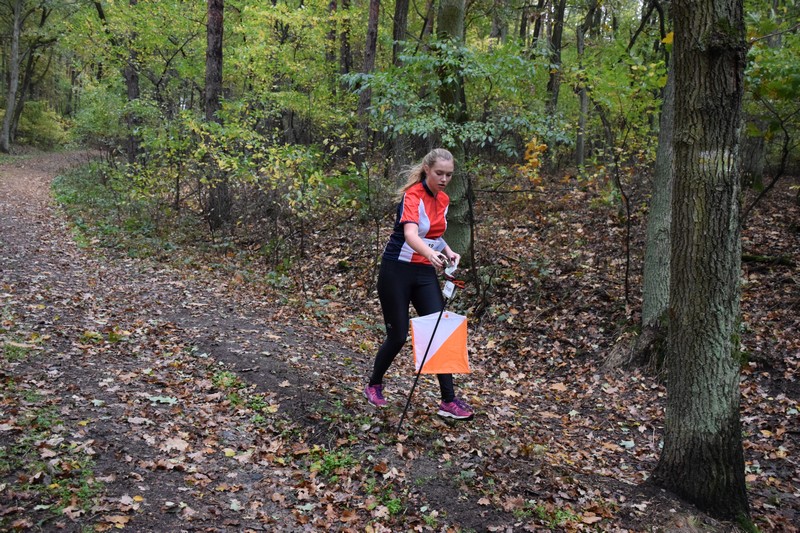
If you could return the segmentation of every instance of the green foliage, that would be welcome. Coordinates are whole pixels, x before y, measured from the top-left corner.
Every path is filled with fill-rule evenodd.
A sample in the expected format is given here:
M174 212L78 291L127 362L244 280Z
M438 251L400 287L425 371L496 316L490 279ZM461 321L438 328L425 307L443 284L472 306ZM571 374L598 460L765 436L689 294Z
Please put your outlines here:
M236 389L240 389L245 387L245 384L233 373L229 371L221 371L214 374L211 380L213 385L219 389L223 390Z
M70 506L76 509L88 510L102 490L102 484L94 478L94 462L91 457L94 452L83 443L64 438L67 426L59 417L58 409L36 392L7 383L2 392L4 397L19 396L18 401L24 402L25 409L18 414L17 423L26 430L14 439L6 440L0 448L0 480L13 476L18 490L39 501L37 509L50 512L55 516L63 516L62 510ZM0 529L11 525L9 520L5 517L0 517ZM49 459L35 459L43 456L45 450Z
M322 448L315 446L312 458L313 462L309 470L318 472L333 482L337 480L339 475L344 471L358 464L358 461L347 451L328 451Z
M654 59L637 53L636 49L628 51L625 43L618 40L604 46L587 49L581 64L574 63L565 72L565 78L575 88L586 88L592 105L596 110L605 114L614 145L608 146L608 135L602 122L598 113L590 113L588 131L603 139L601 146L588 154L595 166L607 165L615 159L624 164L634 164L648 167L654 162L657 143L656 133L661 104L661 90L666 83L666 69L662 59Z
M27 144L44 149L53 149L69 143L68 125L61 116L50 108L46 102L38 101L29 101L24 104L17 131L16 141L22 144Z
M425 138L430 137L448 146L464 142L480 148L490 147L510 156L520 155L528 138L547 129L542 117L542 106L529 96L534 92L532 84L535 73L535 64L525 57L524 51L512 44L491 46L488 41L475 46L463 46L447 41L429 42L429 49L401 57L403 65L399 67L390 67L370 75L356 74L346 77L350 85L359 91L372 90L372 122L387 135L409 135ZM463 122L448 119L452 114L440 98L440 90L447 84L455 83L459 79L463 79L470 116Z
M165 224L164 217L170 212L162 208L161 204L144 199L132 185L133 180L124 170L101 162L96 162L74 169L54 179L52 187L55 197L72 221L79 241L91 245L98 245L125 252L132 256L143 256L167 254L174 247L169 239L177 235L170 231L173 227Z
M2 351L3 357L6 361L13 362L22 360L26 358L30 352L31 347L23 343L7 341L2 344Z
M800 73L797 68L800 57L800 36L796 32L783 34L772 39L761 36L780 32L782 26L775 18L764 16L756 12L750 14L750 31L753 42L748 54L748 63L745 73L746 79L745 108L748 120L744 131L747 136L764 137L769 155L777 157L782 146L782 136L788 136L790 146L796 146L800 130Z
M125 101L121 93L102 86L91 86L84 89L81 98L81 105L75 117L73 132L77 140L85 144L110 149L121 145L127 132L122 119L125 106Z

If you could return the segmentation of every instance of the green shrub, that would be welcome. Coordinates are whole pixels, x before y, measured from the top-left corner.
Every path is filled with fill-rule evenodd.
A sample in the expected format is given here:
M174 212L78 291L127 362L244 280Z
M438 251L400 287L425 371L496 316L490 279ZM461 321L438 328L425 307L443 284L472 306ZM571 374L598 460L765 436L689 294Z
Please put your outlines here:
M25 103L23 109L16 134L17 143L32 145L44 149L51 149L59 147L69 142L70 138L65 121L44 102L30 101Z

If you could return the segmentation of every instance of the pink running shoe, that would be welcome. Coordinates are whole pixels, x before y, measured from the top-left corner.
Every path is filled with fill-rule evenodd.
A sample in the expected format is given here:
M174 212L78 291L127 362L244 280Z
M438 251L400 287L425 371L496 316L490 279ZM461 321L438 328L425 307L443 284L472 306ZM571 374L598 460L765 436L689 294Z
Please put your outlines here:
M462 400L458 398L454 398L453 402L441 402L437 414L442 417L447 417L459 420L470 420L473 418L474 414L473 410Z
M376 407L383 407L387 405L387 402L384 398L382 394L383 385L379 384L380 385L367 385L364 391L364 394L367 399L369 403Z

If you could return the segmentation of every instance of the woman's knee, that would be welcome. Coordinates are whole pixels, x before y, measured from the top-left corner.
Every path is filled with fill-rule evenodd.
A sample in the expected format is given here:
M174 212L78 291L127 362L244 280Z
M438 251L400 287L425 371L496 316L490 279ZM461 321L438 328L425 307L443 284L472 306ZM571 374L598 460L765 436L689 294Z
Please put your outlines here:
M405 344L406 340L406 336L392 335L387 335L387 336L384 342L384 347L389 351L393 353L398 353L402 349Z

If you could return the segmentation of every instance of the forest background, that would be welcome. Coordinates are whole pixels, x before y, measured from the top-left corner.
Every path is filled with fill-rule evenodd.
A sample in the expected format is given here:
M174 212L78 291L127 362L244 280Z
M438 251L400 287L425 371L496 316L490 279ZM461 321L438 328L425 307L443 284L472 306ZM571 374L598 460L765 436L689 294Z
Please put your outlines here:
M627 431L664 433L663 389L695 371L670 369L662 361L682 333L664 319L670 300L670 234L681 226L672 220L673 118L689 100L672 98L702 86L708 72L670 82L676 44L673 26L687 3L585 0L372 2L346 0L249 2L1 0L3 119L0 150L13 153L27 146L49 149L80 144L102 156L56 182L55 192L85 243L123 256L162 261L199 272L218 271L233 291L253 291L299 318L351 338L341 340L367 360L380 340L380 321L373 288L380 252L390 227L400 171L437 145L449 148L457 157L448 242L464 254L463 276L470 282L454 306L471 317L471 356L484 371L465 385L486 413L504 409L486 399L481 379L499 386L503 401L525 404L535 385L559 396L567 380L640 379L652 384L652 426L625 423L608 450L638 457L633 473L606 473L634 484L649 478L661 451L659 439L639 448ZM754 416L745 404L745 436L728 436L744 453L739 484L748 483L755 524L766 529L788 527L797 519L797 470L789 435L796 434L798 341L781 333L797 326L797 144L800 122L800 5L790 0L702 3L712 9L742 8L743 49L740 136L735 174L743 194L735 225L743 231L743 314L735 321L726 352L709 356L735 360L736 374L712 375L704 387L722 392L724 381L743 377L741 389L771 402L769 421ZM613 518L608 505L581 507L567 498L489 497L473 466L462 479L482 503L542 526L577 528ZM690 489L709 482L662 461L655 480L717 516L751 526L746 501L727 506ZM512 446L492 444L520 461L562 460L561 451L539 436L517 435ZM403 523L415 514L381 505L363 511L370 523ZM568 426L581 416L572 408L567 414L545 409L546 417ZM669 471L688 478L688 488L670 480ZM306 523L315 519L312 508L295 513ZM764 389L745 378L763 374ZM728 486L716 498L732 501Z

